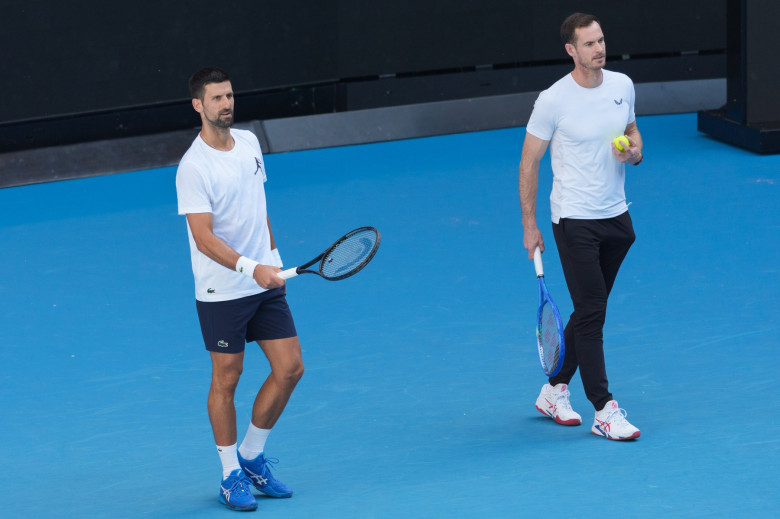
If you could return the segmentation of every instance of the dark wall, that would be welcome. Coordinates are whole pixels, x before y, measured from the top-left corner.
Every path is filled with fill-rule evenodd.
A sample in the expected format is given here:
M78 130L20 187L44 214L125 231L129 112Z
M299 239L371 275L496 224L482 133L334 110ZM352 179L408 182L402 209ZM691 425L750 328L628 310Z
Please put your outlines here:
M237 95L237 120L264 119L542 89L570 68L557 33L561 20L574 9L599 15L607 37L610 68L627 72L638 82L725 77L726 0L702 2L695 0L621 1L455 0L427 1L397 0L390 2L358 0L227 0L219 2L135 0L131 2L88 0L77 2L15 2L0 0L3 26L0 36L4 74L0 75L0 152L43 146L191 128L199 123L191 109L186 86L188 76L203 65L217 65L230 72Z
M564 17L577 10L596 14L602 22L611 55L632 54L650 54L705 50L721 50L725 48L725 0L701 2L687 0L643 2L633 1L616 2L612 1L468 0L431 2L408 0L381 3L356 0L338 1L340 26L339 70L342 75L353 76L445 69L478 65L524 63L568 59L559 36L559 29Z
M334 79L337 68L336 46L338 34L334 1L300 2L306 7L292 8L293 2L278 1L166 2L142 0L107 2L99 0L76 2L19 2L8 8L2 5L3 29L0 33L0 44L4 50L4 68L14 74L4 74L2 89L6 93L0 119L8 121L181 100L187 97L187 76L205 64L226 64L245 89L257 89Z
M738 81L743 85L735 101L744 106L744 117L736 120L752 124L771 123L774 128L780 127L780 104L777 90L780 85L780 62L778 58L779 45L777 31L780 26L780 3L775 0L752 0L748 2L744 0L737 2L743 10L740 31L741 41L737 47L739 54L735 59L740 68ZM767 30L767 20L773 20L772 30Z

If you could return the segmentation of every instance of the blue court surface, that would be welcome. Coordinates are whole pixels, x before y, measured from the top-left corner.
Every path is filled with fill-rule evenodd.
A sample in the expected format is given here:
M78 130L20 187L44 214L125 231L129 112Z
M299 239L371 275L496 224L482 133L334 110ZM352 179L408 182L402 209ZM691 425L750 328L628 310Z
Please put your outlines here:
M269 214L286 267L308 261L345 231L370 224L382 231L382 245L373 262L355 277L336 283L305 275L289 281L289 298L302 342L307 371L267 444L267 454L280 459L274 473L296 491L291 500L260 499L258 514L266 518L314 518L719 517L768 517L777 514L780 463L779 402L775 392L780 324L780 156L759 156L719 143L697 132L695 114L638 118L647 149L643 165L627 170L627 193L637 238L614 287L604 336L611 390L643 436L636 442L611 442L590 434L593 411L576 376L571 385L573 406L585 419L581 427L560 427L533 408L544 377L538 363L534 333L537 287L533 266L523 248L516 178L524 128L272 155L267 157ZM211 366L200 337L184 217L176 215L175 167L0 190L0 403L0 515L4 517L226 517L231 513L216 500L221 471L205 409ZM548 249L544 257L548 287L565 315L572 311L549 227L550 154L543 161L538 209ZM269 370L259 348L250 346L237 396L240 441L246 428L254 394Z

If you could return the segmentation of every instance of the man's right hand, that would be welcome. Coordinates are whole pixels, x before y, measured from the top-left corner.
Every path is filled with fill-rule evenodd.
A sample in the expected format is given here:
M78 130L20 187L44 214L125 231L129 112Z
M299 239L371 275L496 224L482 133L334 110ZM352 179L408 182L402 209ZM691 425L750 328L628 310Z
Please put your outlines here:
M258 285L265 289L269 289L278 288L285 285L285 280L276 275L283 270L274 266L264 265L258 264L255 269L253 277Z
M538 246L543 253L545 249L542 234L535 225L524 225L523 243L528 252L528 259L533 261L534 251Z

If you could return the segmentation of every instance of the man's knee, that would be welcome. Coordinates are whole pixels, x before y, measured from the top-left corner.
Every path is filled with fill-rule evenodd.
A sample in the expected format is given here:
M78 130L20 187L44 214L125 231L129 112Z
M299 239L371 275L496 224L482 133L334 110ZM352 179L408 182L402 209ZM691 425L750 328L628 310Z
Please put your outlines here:
M237 386L243 370L243 366L240 364L231 364L229 365L213 366L212 377L212 388L224 392L234 392Z
M304 372L304 365L300 357L294 357L276 365L276 369L272 370L272 375L280 384L295 386L302 377Z
M297 383L302 377L304 372L304 365L302 359L298 358L292 360L285 366L282 374L285 379L286 380L293 383Z
M607 308L606 301L600 304L592 304L586 307L576 309L572 316L574 326L578 335L589 338L597 339L602 337L604 327L606 319L606 312Z
M300 344L297 337L292 338L270 341L259 342L260 345L269 361L271 368L271 376L278 384L286 386L295 386L304 374L304 367Z

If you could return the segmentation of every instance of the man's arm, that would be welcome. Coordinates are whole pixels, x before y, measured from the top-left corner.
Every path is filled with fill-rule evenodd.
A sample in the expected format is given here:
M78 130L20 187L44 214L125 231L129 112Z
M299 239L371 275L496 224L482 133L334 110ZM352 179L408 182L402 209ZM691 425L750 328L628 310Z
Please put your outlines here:
M522 223L524 231L523 241L524 247L529 251L529 259L533 259L534 250L538 245L543 253L545 249L543 239L536 222L536 202L538 186L538 178L540 161L547 149L549 141L540 139L529 133L526 133L521 155L521 159L519 171L519 188L522 217Z
M275 242L272 230L271 229L270 220L268 216L267 217L267 224L269 232L271 250L273 250L277 248Z
M279 252L276 246L268 215L267 216L267 224L269 233L271 252L274 257L275 261L277 262L276 266L282 267L282 261Z
M213 218L212 213L188 213L186 217L198 250L216 262L231 270L235 270L240 255L221 239L213 233ZM283 286L286 282L275 274L282 270L273 266L257 265L253 276L258 285L267 289Z

